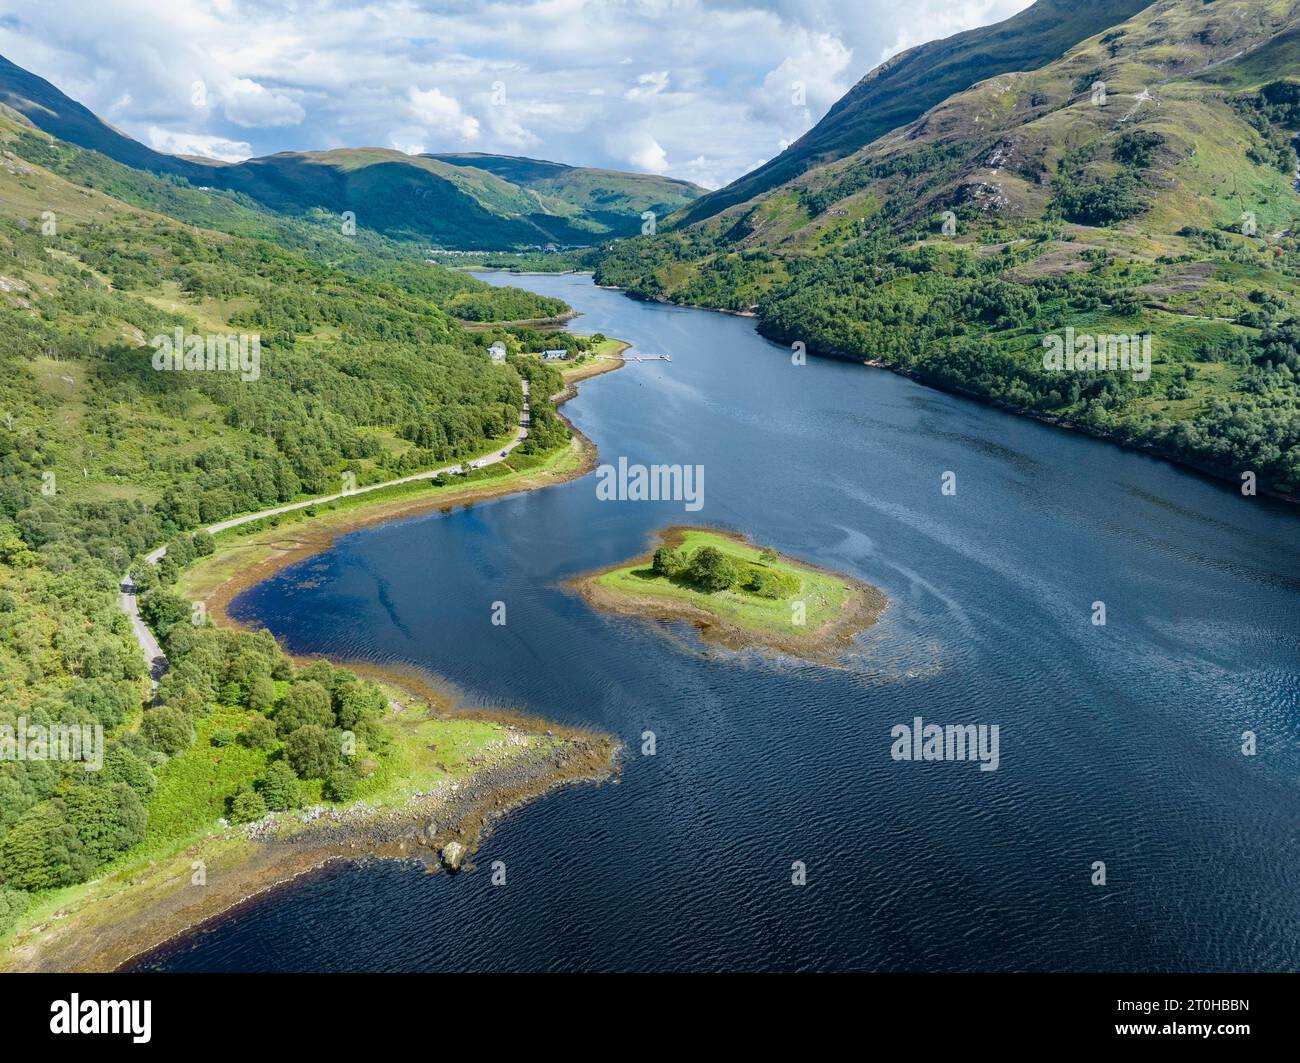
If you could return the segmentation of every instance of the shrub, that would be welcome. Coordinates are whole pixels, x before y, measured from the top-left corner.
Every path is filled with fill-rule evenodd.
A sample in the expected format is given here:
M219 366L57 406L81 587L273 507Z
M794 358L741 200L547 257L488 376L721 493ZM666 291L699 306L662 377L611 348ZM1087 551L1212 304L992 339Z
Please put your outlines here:
M1122 164L1139 168L1146 168L1152 163L1158 150L1165 142L1165 138L1159 133L1143 130L1131 130L1119 135L1112 148L1112 157Z
M384 696L376 683L358 681L349 674L344 673L345 678L336 685L333 700L337 721L340 727L355 729L359 726L362 720L383 714L385 706Z
M105 786L75 786L64 798L68 824L72 827L89 870L136 844L144 836L147 814L143 803L136 792L122 782Z
M194 732L190 717L178 709L171 706L164 705L145 711L140 730L150 748L161 752L170 757L178 755L190 746L194 737Z
M264 717L257 717L240 735L242 741L248 748L264 750L272 748L275 744L277 735L274 724L268 719Z
M261 786L261 792L267 808L279 811L294 809L302 804L301 786L298 777L288 762L283 760L275 760L268 766L266 775Z
M30 898L25 892L0 885L0 935L4 934L10 930L28 906Z
M158 632L163 632L169 627L177 623L190 620L191 614L191 605L185 599L165 591L150 591L140 598L140 612L151 628Z
M145 760L120 743L114 743L106 750L103 774L105 782L119 782L130 786L145 802L151 797L156 785L156 778Z
M750 571L744 586L745 590L761 597L773 599L782 599L795 591L794 581L790 577L774 571L755 568Z
M263 797L255 790L248 788L243 788L233 798L231 804L231 817L233 821L242 823L256 820L266 815L268 809Z
M98 866L143 838L147 815L139 796L124 783L105 785L83 785L74 787L65 796L41 802L25 811L0 842L0 871L8 888L30 891L57 888L86 880Z
M670 547L659 547L654 554L652 568L655 574L663 577L672 578L682 573L686 566L686 560L682 555L680 551Z
M268 676L257 676L251 682L248 689L247 703L249 708L259 712L264 712L273 707L276 699L276 689L274 681Z
M69 885L80 880L82 869L78 867L78 849L75 833L67 821L63 804L60 800L49 800L28 809L8 831L0 844L0 868L7 886L28 891L35 891Z
M201 530L194 533L191 539L195 555L200 557L209 556L215 552L215 541L212 535L205 530Z
M341 764L328 773L325 779L323 789L324 796L328 799L341 802L351 801L355 797L359 779L358 774L350 765Z

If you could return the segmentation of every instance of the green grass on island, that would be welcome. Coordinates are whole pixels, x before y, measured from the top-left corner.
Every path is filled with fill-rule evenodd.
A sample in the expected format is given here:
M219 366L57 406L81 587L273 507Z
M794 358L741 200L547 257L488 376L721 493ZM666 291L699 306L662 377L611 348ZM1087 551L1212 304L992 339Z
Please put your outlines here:
M763 646L818 659L876 620L885 600L878 591L852 579L795 560L720 530L686 527L661 532L659 545L648 555L589 577L580 583L592 604L617 612L642 614L648 611L661 618L691 620L704 634L733 647Z

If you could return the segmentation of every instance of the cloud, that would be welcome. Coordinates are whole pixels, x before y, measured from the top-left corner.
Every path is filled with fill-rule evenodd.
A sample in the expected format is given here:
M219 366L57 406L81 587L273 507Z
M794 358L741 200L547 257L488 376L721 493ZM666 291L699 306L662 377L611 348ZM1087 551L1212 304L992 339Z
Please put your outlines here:
M423 91L412 85L407 92L410 116L423 127L432 132L468 140L475 140L479 137L480 125L478 119L464 113L458 101L442 92L436 87Z
M426 153L427 149L423 140L418 139L419 135L418 131L404 130L397 130L389 135L389 145L394 149L408 155L418 155Z
M623 95L629 99L646 99L659 94L667 87L670 73L666 70L642 74L637 80L637 85L627 90Z
M542 144L543 140L523 123L531 112L529 107L517 107L502 103L487 107L481 124L486 127L488 136L494 145L500 145L516 151L534 147Z
M646 137L639 147L627 156L627 160L635 169L660 174L666 173L669 168L667 156L661 145L652 137Z
M940 39L976 26L987 25L1002 21L1030 5L1022 0L916 0L912 0L917 17L899 27L893 42L882 50L875 59L877 64L901 52L931 40Z
M718 166L716 162L700 155L679 167L680 175L700 186L711 190L720 187L724 182L719 175Z
M286 96L273 93L257 82L246 78L240 78L233 81L222 90L223 110L228 119L241 127L252 128L265 128L298 125L307 116L302 106Z
M0 21L0 53L50 81L126 132L161 149L224 157L371 144L520 153L576 164L662 172L702 183L724 185L802 135L853 84L882 58L916 43L1007 17L1031 0L709 0L316 0L286 4L223 0L119 0L93 6L81 0L41 0ZM201 103L192 98L196 80L208 86Z
M252 156L252 147L246 142L234 141L219 137L195 133L166 130L156 126L150 126L147 132L147 140L150 147L165 153L198 156L230 162L241 161Z
M838 38L828 33L801 33L792 38L790 50L779 65L767 73L760 87L751 99L751 115L755 120L769 123L788 142L794 140L848 90L862 74L853 68L851 50Z

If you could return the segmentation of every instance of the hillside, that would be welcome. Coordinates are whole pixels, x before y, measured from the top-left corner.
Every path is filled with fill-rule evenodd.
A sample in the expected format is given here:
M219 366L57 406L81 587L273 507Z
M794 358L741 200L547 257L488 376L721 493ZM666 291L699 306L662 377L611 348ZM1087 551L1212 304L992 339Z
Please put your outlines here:
M1111 26L1143 8L1150 0L1039 0L1029 8L1002 23L981 27L901 52L865 75L815 126L771 160L722 189L700 197L671 222L684 225L710 218L730 206L749 201L813 168L845 157L974 83L1005 72L1033 70L1058 58L1069 47Z
M407 259L377 240L341 247L294 226L300 249L232 232L277 224L255 210L52 140L12 117L0 116L0 617L0 736L27 724L102 725L108 742L103 771L86 772L76 763L0 758L0 936L36 894L89 879L124 852L163 834L178 842L227 815L254 819L270 797L267 752L286 748L277 779L302 797L346 799L390 777L379 693L339 669L298 672L267 637L191 625L190 606L171 591L183 564L213 547L211 537L197 530L219 519L417 472L496 450L517 431L523 400L522 375L534 382L529 437L490 476L537 467L568 450L568 431L544 396L561 390L559 371L527 359L494 366L484 347L510 329L466 331L458 317L485 321L553 316L564 304ZM116 597L127 567L143 590L142 611L163 638L172 665L155 706L142 707L144 663ZM225 355L227 367L159 361L177 333ZM289 713L270 727L263 714L296 700L312 701L314 722L297 761ZM309 754L330 750L338 728L353 729L368 752L354 767ZM214 222L203 229L111 195L99 186ZM167 555L159 565L140 564L141 555L166 543ZM235 745L232 727L260 735ZM199 790L178 791L194 778L204 779Z
M555 213L564 210L557 204L564 204L587 223L604 226L610 235L626 235L639 229L642 212L651 211L661 220L705 194L703 189L686 181L649 174L637 174L596 168L580 167L520 157L466 153L427 155L432 160L473 171L488 172L517 187L530 190ZM637 219L637 224L629 229L628 218Z
M455 249L499 249L556 244L589 246L607 238L638 233L644 209L664 216L686 205L703 191L690 183L656 176L570 167L545 162L484 155L413 156L386 148L353 148L314 152L282 152L233 164L172 156L157 152L125 136L43 79L0 57L0 104L12 114L64 142L90 149L133 169L182 182L195 189L217 189L235 193L260 206L285 215L304 217L324 210L338 217L352 211L356 226L394 238Z
M878 362L936 383L1168 454L1233 477L1248 471L1280 493L1300 491L1299 356L1294 318L1300 285L1296 137L1300 130L1300 51L1295 47L1299 6L1291 0L1254 0L1238 4L1164 0L1070 48L1037 70L1005 73L973 85L842 159L814 167L757 198L670 233L623 241L601 259L596 278L646 297L757 312L764 334L828 354ZM1043 366L1044 341L1069 327L1087 336L1151 336L1150 377L1106 370L1063 372Z

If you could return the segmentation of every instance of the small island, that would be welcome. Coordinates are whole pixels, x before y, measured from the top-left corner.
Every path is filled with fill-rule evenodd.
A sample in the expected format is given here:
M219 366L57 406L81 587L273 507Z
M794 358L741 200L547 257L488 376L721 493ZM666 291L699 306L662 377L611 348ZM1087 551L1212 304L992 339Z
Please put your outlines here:
M706 640L734 649L761 648L820 663L831 663L851 645L855 636L877 622L887 602L882 592L870 585L789 557L730 532L706 527L674 527L661 532L650 552L627 562L578 578L573 585L590 604L606 612L691 622Z

